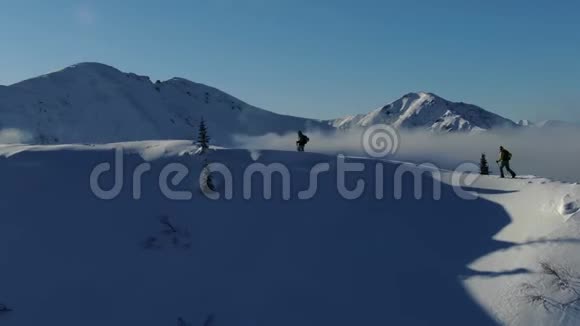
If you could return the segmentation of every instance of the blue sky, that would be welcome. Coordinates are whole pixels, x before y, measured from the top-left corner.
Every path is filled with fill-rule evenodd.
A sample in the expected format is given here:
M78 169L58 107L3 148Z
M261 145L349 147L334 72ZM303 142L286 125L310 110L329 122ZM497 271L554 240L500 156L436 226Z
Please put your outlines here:
M148 75L154 80L178 76L215 86L254 105L277 112L317 118L330 118L369 111L412 91L430 91L448 99L473 103L513 119L562 119L580 121L580 1L471 1L430 1L254 0L127 1L0 0L0 84L4 85L85 61L103 62L123 70Z

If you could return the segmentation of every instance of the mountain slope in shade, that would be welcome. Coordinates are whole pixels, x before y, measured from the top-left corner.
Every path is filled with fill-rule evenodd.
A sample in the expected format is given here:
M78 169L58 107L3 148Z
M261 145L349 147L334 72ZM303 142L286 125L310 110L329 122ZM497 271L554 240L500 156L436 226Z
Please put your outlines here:
M418 93L410 93L387 105L379 108L367 114L350 116L329 121L330 125L340 129L345 129L369 126L382 123L389 124L397 128L416 129L427 129L435 131L454 132L466 132L518 127L515 123L510 120L471 104L451 102L431 93L420 92Z
M215 144L228 144L234 134L258 135L313 129L332 129L327 124L320 121L277 114L254 107L217 89L180 78L174 78L167 81L153 83L148 77L120 71L107 65L96 63L81 63L56 72L8 86L0 87L0 130L16 129L27 135L27 141L33 143L76 143L81 142L102 143L116 141L156 139L194 139L201 118L205 118Z

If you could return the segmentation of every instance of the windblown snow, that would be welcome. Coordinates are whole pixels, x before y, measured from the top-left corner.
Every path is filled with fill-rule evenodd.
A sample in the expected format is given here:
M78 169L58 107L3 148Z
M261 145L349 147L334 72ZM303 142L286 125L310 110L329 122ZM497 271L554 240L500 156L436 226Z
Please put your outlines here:
M361 179L366 185L360 198L347 201L337 190L337 156L267 150L215 149L202 156L186 141L148 141L98 145L5 146L0 147L0 258L0 324L5 325L144 325L282 325L475 325L506 324L513 325L578 325L580 304L580 259L577 254L580 237L578 206L580 186L529 176L514 180L501 180L494 176L481 176L464 189L477 199L462 200L452 185L450 172L442 171L440 200L436 200L433 174L409 164L348 157L347 163L362 163L365 171L347 173L345 188L352 191ZM106 161L114 166L114 148L124 147L122 188L116 199L101 200L92 193L88 178L95 166ZM264 199L261 186L252 187L251 198L245 199L242 182L245 168L254 163L284 165L290 173L290 200L283 198L284 179L275 174L272 179L272 199ZM225 165L232 171L233 193L231 200L225 197L226 180L216 173L215 185L222 198L212 201L200 191L197 180L204 160ZM181 162L190 172L182 181L168 174L170 190L192 192L189 200L168 200L159 184L164 167ZM315 197L305 200L297 196L312 184L311 169L318 163L329 163L329 172L319 174ZM394 172L403 165L411 172L403 177L401 199L393 197ZM134 171L144 162L152 165L141 175L140 198L134 200ZM111 171L104 173L99 184L104 190L114 187L115 174ZM423 198L417 200L414 196L414 172L421 172ZM383 178L376 178L377 165L381 164ZM381 199L376 196L377 186L385 189ZM254 175L253 182L260 186L263 178Z

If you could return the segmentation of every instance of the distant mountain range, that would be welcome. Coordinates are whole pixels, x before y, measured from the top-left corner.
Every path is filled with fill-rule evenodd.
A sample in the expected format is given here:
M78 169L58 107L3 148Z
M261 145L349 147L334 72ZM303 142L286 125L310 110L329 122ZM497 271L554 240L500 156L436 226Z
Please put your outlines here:
M181 78L152 82L149 77L122 72L115 68L99 63L80 63L52 73L27 80L8 86L0 86L0 130L17 130L27 136L27 142L43 144L58 143L101 143L123 141L155 139L191 139L195 137L200 120L205 118L215 144L230 144L234 135L246 135L255 136L270 133L282 134L299 130L314 130L327 131L365 127L379 123L387 123L399 128L422 129L440 132L475 132L503 128L520 128L524 123L517 124L510 120L471 104L451 102L433 94L424 92L410 93L391 103L368 113L329 120L317 120L278 114L255 107L215 88Z

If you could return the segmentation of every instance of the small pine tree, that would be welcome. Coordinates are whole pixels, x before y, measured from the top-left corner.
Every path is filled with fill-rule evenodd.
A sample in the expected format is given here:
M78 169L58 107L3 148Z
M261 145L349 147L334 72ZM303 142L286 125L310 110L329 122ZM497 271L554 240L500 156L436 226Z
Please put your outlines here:
M480 161L480 174L483 175L489 175L489 168L487 160L485 154L482 154Z
M206 159L204 161L201 174L201 178L202 182L201 187L203 192L206 193L211 191L211 192L215 191L215 186L208 166L209 164Z
M209 137L205 121L202 116L202 118L200 122L197 143L200 147L202 153L205 153L209 147L210 137Z

